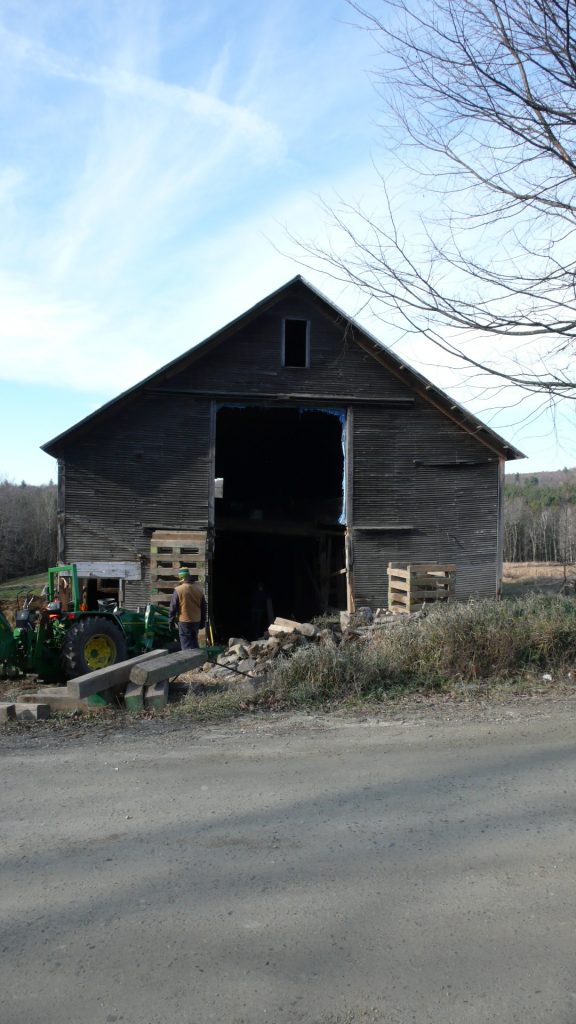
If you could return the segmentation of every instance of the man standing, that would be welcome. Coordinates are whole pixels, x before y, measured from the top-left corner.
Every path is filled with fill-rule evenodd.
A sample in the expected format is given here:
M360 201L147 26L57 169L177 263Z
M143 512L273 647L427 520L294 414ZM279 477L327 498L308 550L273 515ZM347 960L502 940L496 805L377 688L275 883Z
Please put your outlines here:
M178 573L180 582L174 591L171 599L169 611L169 622L172 627L177 619L181 650L198 649L198 632L205 626L207 609L205 597L202 589L198 583L191 580L189 568L181 568Z

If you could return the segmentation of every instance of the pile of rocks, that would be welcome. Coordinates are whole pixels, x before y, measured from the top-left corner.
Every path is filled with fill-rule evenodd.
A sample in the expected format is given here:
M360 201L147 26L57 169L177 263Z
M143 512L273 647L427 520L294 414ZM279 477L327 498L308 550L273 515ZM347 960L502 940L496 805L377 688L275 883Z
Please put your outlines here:
M420 614L396 616L384 609L359 608L353 613L341 612L339 624L337 620L326 629L313 623L296 621L279 617L269 626L265 636L261 639L250 641L235 637L229 639L226 650L219 655L215 663L207 662L202 668L206 681L217 681L228 685L244 681L255 687L265 685L279 660L290 657L302 646L317 644L334 647L342 643L366 642L380 630L416 617Z
M387 609L378 608L374 611L369 607L359 607L354 613L340 612L340 623L343 640L348 641L361 639L369 640L383 630L396 626L403 626L406 622L423 618L426 613L425 609L410 613L395 614Z
M226 650L218 656L216 663L206 663L203 668L206 678L228 683L244 681L251 681L254 686L264 685L279 659L292 656L296 650L305 645L312 644L336 645L341 638L339 628L320 628L312 623L303 623L283 618L278 616L269 627L262 639L253 641L232 637L228 642Z

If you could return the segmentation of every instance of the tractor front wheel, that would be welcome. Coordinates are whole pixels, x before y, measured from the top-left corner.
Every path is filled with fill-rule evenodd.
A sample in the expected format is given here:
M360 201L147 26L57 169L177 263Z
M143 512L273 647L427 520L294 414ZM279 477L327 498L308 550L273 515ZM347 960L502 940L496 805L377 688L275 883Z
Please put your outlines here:
M123 633L118 625L106 618L90 617L81 620L68 631L62 650L62 660L66 676L70 678L83 675L119 662L126 658L126 641Z

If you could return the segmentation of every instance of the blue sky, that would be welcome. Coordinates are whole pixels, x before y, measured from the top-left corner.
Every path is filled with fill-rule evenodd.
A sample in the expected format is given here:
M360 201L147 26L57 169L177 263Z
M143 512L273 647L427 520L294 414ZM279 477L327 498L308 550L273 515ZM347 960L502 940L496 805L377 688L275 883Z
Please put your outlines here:
M362 311L361 297L277 250L295 253L284 231L321 241L330 235L317 196L378 202L374 161L394 175L392 158L382 145L379 103L366 71L375 63L374 42L356 26L344 0L258 2L193 4L187 0L74 0L0 0L0 207L3 227L0 240L0 477L37 483L56 477L55 463L38 446L244 311L300 271L332 299L531 456L513 468L535 470L576 464L576 447L568 417L560 412L555 432L548 416L530 421L531 406L514 395L496 399L471 388L462 374L442 365L441 354L414 340L404 341Z

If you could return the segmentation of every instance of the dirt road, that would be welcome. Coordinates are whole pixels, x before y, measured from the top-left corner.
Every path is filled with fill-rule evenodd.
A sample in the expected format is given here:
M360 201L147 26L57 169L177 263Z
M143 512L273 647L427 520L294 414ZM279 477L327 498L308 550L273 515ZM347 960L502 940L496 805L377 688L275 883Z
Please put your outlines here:
M372 1021L400 1024L474 1024L478 1022L572 1024L576 1021L575 920L576 701L424 712L389 721L307 716L245 721L224 727L177 727L146 723L127 733L92 730L82 737L37 729L25 736L7 735L0 741L2 849L0 867L2 1024L289 1024L357 1024Z

